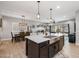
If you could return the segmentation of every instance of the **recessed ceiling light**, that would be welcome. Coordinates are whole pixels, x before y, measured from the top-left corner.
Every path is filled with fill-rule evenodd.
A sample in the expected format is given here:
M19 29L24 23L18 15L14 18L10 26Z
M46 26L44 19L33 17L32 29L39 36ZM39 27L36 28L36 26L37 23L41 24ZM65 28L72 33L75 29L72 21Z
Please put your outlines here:
M62 16L65 18L67 16Z
M61 8L59 7L61 6L57 6L57 9Z

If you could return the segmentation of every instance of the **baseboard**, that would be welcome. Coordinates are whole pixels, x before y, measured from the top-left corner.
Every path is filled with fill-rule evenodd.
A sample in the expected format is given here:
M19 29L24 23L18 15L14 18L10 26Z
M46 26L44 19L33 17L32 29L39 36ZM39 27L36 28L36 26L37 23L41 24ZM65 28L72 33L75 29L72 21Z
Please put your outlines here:
M9 40L11 40L11 38L7 38L3 39L0 39L0 41Z

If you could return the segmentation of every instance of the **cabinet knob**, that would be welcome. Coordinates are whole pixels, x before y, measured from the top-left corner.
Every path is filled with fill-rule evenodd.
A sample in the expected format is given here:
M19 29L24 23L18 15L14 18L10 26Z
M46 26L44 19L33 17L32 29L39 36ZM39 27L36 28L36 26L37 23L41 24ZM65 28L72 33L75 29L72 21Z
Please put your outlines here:
M54 46L54 49L56 49L56 46Z

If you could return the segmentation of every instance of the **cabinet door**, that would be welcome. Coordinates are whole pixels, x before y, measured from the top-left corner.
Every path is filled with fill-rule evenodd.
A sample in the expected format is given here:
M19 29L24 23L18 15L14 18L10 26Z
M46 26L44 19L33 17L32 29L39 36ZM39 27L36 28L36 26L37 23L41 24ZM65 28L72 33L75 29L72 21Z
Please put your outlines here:
M49 46L49 57L53 57L57 52L58 54L59 48L59 39L58 41L54 43Z
M39 58L39 46L30 40L28 40L28 57L31 58Z
M49 53L48 50L48 45L45 46L40 48L40 58L48 58Z
M58 53L59 49L59 41L57 41L54 45L54 52L55 54Z
M54 56L55 53L54 48L54 44L53 44L49 46L49 56L50 58Z
M59 49L59 50L63 50L62 49L64 45L64 36L61 36L60 38Z

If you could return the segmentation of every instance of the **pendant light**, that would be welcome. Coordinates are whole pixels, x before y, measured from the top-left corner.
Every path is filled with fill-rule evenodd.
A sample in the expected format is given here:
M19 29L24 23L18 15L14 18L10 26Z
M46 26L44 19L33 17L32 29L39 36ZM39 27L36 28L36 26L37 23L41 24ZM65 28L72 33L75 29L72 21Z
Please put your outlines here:
M50 20L49 18L50 23L55 23L54 19L52 19L52 8L50 8Z
M37 1L38 5L38 10L37 15L37 19L40 19L40 14L39 9L40 5L39 7L40 1Z

